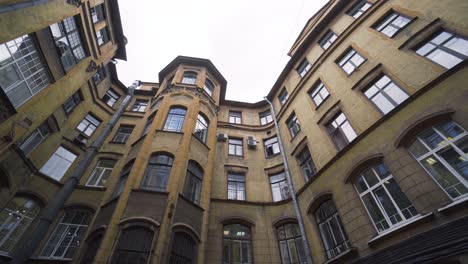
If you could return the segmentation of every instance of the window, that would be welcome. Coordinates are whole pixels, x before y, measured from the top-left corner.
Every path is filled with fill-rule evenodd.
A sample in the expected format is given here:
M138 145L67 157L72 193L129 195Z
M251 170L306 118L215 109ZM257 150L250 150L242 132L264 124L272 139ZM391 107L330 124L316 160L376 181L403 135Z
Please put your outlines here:
M207 120L203 115L199 114L198 113L197 121L195 129L194 135L198 138L203 142L205 143L207 138L209 122Z
M91 211L82 209L67 209L60 222L52 233L41 254L41 256L53 259L72 259L75 252L81 245L89 223L91 221L93 214Z
M196 84L197 74L198 73L194 72L188 71L190 72L184 72L183 78L182 81L183 84L187 84L194 85Z
M103 238L103 234L101 231L100 233L92 235L91 238L88 238L86 244L86 249L84 255L81 260L79 264L86 264L93 263L94 259L101 244Z
M350 75L362 64L367 60L363 57L353 49L351 48L346 54L339 59L338 64L348 75Z
M106 73L105 66L101 67L99 67L96 72L92 77L92 79L95 85L97 86L101 81L105 79L106 75Z
M243 156L243 140L241 139L229 138L228 141L228 154L230 155L239 156Z
M95 24L101 21L105 20L106 16L105 11L104 4L101 4L91 8L90 11L93 23Z
M365 1L361 1L352 8L348 13L348 14L356 19L358 18L364 13L372 6L369 2Z
M185 183L184 192L184 196L186 197L195 203L198 204L200 203L200 198L202 185L203 175L203 171L201 167L193 161L189 161Z
M148 263L151 253L152 242L154 234L154 232L145 227L139 226L131 226L131 227L124 229L121 234L112 259L111 264L123 264L144 263Z
M223 264L247 264L253 263L252 245L250 228L244 225L238 224L231 224L223 226Z
M194 239L189 235L183 232L176 232L174 235L169 263L186 264L190 264L195 263L196 259L195 260L196 255L197 245Z
M429 59L432 61L437 63L448 69L453 67L468 58L468 40L465 38L455 34L446 31L442 31L432 38L419 48L416 51L416 53Z
M144 127L142 134L142 135L146 135L148 133L152 123L155 117L156 113L153 113L147 120Z
M288 184L286 179L285 172L281 172L281 173L276 174L269 177L271 189L272 191L272 197L274 202L281 201L289 198L290 194Z
M288 129L290 133L292 138L294 138L301 130L299 122L297 118L297 117L294 112L293 113L288 119L286 122L288 127Z
M36 129L21 143L20 148L23 152L25 155L29 155L33 150L47 138L51 132L51 130L49 126L47 121L45 121Z
M77 156L60 145L58 148L44 165L41 167L40 172L58 181L62 178L77 157Z
M361 199L374 223L377 230L381 232L398 225L418 214L416 210L412 204L401 190L399 186L393 178L392 174L388 170L384 164L380 164L363 172L357 179L355 186Z
M233 200L244 200L246 199L245 195L246 191L245 180L245 175L243 174L236 173L232 172L228 172L227 178L228 182L227 186L228 188L228 199Z
M47 86L50 81L44 62L40 56L38 49L33 40L29 35L25 35L12 40L0 44L0 85L14 107L17 108Z
M274 156L280 153L280 150L278 140L276 136L273 137L264 141L264 145L265 149L266 158L269 158Z
M181 132L183 127L186 111L186 109L179 107L172 107L169 112L165 123L164 130L167 131Z
M334 142L339 150L343 149L348 144L357 137L357 136L354 130L351 126L345 115L341 112L336 115L336 117L326 126L328 131Z
M266 111L259 114L260 119L260 123L261 125L265 125L273 121L271 113L269 110Z
M334 42L337 38L337 35L332 31L328 31L323 38L319 41L319 45L325 50L329 48Z
M364 91L365 97L369 98L385 115L408 98L408 95L388 77L385 74L377 79L371 86Z
M408 148L411 153L434 180L448 194L451 199L458 199L468 194L468 134L466 130L451 120L430 128L418 134L416 138Z
M310 63L306 60L308 59L303 59L299 66L296 70L301 77L302 78L304 77L311 68L312 67Z
M233 111L229 111L229 123L240 124L242 123L242 114L241 112Z
M204 85L204 89L206 93L210 96L212 96L214 89L214 85L210 80L206 79Z
M75 92L70 98L65 101L63 105L64 110L67 115L70 114L83 99L80 91Z
M328 200L323 202L314 213L316 222L318 226L327 259L331 259L346 251L346 250L350 248L349 242L347 238L340 218L338 214L335 206L332 200Z
M296 223L289 223L281 226L277 228L277 236L280 249L282 264L288 264L292 263L303 264L307 263L306 257L303 240L300 234L299 227Z
M316 169L315 164L314 164L309 150L306 146L296 157L306 182L307 182L314 178L314 177L316 173Z
M97 118L90 114L87 114L83 120L78 124L77 129L79 131L85 135L86 137L90 137L101 123Z
M317 107L321 105L328 97L330 95L328 91L324 85L320 80L315 86L309 93L316 106Z
M7 252L12 252L14 247L28 227L39 213L41 208L34 200L23 197L15 196L2 210L0 213L0 251Z
M147 106L148 102L143 100L136 100L132 107L132 111L137 112L145 112L145 110Z
M284 105L288 99L288 94L285 88L283 88L283 89L278 96L278 99L281 105Z
M116 93L113 89L109 88L106 92L102 99L108 106L113 107L117 101L118 101L120 97L118 93Z
M83 44L81 33L78 28L75 17L69 17L60 22L51 25L50 27L61 61L64 68L67 72L76 64L86 57L86 53Z
M121 125L118 129L117 133L115 134L113 140L112 138L112 143L114 143L125 144L128 140L132 132L134 127L133 126L129 126Z
M125 166L122 171L118 181L115 187L112 197L118 197L123 191L127 180L133 166L133 161L132 161L125 165Z
M394 11L391 12L391 13L384 18L384 20L374 27L376 30L388 36L388 37L392 37L395 35L404 27L411 21L411 18L405 16L398 13Z
M99 160L95 168L91 174L86 184L88 186L104 187L106 184L108 178L111 173L113 168L114 168L116 162L114 160L102 159L103 160Z
M96 32L96 38L99 46L102 46L108 42L109 42L109 35L107 27L105 27L97 31Z
M170 174L173 163L173 157L163 154L158 154L151 156L144 174L144 179L141 185L142 188L145 189L160 191L166 191L166 189Z

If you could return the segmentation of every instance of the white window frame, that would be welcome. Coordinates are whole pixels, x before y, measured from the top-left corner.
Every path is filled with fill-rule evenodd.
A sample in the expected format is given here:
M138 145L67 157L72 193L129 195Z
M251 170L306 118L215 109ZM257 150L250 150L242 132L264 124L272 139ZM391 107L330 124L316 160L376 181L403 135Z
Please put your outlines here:
M342 70L349 76L357 70L362 65L368 60L364 57L353 48L351 48L342 56L341 56L337 63ZM349 73L345 68L346 64L352 67L352 69ZM360 64L359 60L361 60Z
M243 155L243 139L239 138L229 138L228 141L228 154L232 156L237 156L242 157ZM240 144L235 144L231 142L231 140L234 141L240 141ZM233 151L231 151L231 146L233 146ZM239 142L235 142L237 143Z
M333 31L329 30L325 35L319 42L319 45L325 50L326 50L335 42L338 37Z
M447 69L453 68L454 67L467 59L468 59L468 54L464 54L450 48L443 46L448 43L454 39L457 39L457 41L463 41L468 42L468 39L460 35L452 33L446 30L442 30L434 36L424 42L420 47L415 50L417 54ZM452 65L443 65L437 61L429 57L432 55L436 54L442 52L443 52L454 57L460 61ZM443 34L447 34L451 36L439 43L433 41ZM433 46L432 48L425 50L424 47L429 47Z
M116 133L113 138L111 143L125 144L127 142L133 131L134 127L132 126L124 125L120 125ZM121 129L128 129L131 131L127 132L122 132Z
M357 19L365 13L368 9L372 7L372 4L365 0L363 0L354 6L348 13L348 15L352 16L353 18Z
M383 73L381 76L374 80L370 86L363 91L364 95L385 115L409 98L408 94L388 76ZM399 102L390 94L385 90L391 87L392 84L396 90L397 89L403 94L407 96ZM380 105L376 103L377 102L373 100L379 95L383 96L387 102L391 104L393 107L387 111ZM378 84L385 78L389 79L381 88ZM369 96L369 91L373 88L376 92Z
M105 102L108 106L113 107L118 100L120 99L120 95L116 93L113 89L109 88L106 92L105 96L107 96L106 100ZM104 97L103 98L104 100Z
M306 75L311 68L312 66L305 57L301 62L296 71L300 76L302 78Z
M232 172L228 172L227 175L227 192L228 200L246 200L246 179L245 174L238 173ZM233 195L231 198L230 194L230 190L232 190ZM230 183L232 183L234 188L230 188ZM239 192L240 192L242 196L241 198Z
M291 136L291 138L295 138L300 132L301 130L300 124L297 117L295 113L293 111L293 113L287 120L287 126Z
M49 126L45 120L38 128L37 128L21 143L20 148L26 156L28 155L38 146L50 135L51 131L50 127ZM39 138L39 141L35 141L36 138ZM28 147L30 151L25 151ZM33 144L34 145L29 146L32 142ZM43 130L45 131L41 131L41 129Z
M206 93L211 97L213 95L214 87L215 87L213 83L208 79L206 79L204 85L204 87L203 88Z
M330 94L327 89L323 83L324 82L319 81L314 87L309 94L313 101L316 107L319 107L330 95Z
M391 38L395 36L405 27L406 27L412 20L413 19L400 13L392 10L393 11L386 15L384 19L379 22L374 28L378 31L387 36ZM394 23L398 18L404 19L404 24L402 25L396 24ZM392 28L396 30L393 33L389 34L390 33L385 30L388 28Z
M271 123L273 120L273 118L270 110L269 110L259 113L260 120L260 124L263 125L265 125Z
M92 136L101 123L101 121L93 115L89 113L88 113L77 126L76 129L83 135L88 138ZM87 134L89 133L85 132L89 130L87 129L91 129L92 130L91 133ZM85 127L83 128L79 128L83 126Z
M106 159L103 159L99 160L90 176L89 176L86 186L100 187L104 187L106 185L102 184L103 185L99 184L102 180L103 176L107 173L105 172L109 172L107 177L109 177L115 165L111 167L107 167L103 165L100 165L105 161L114 161L112 160ZM94 184L90 184L91 181L97 177L97 178L94 182L96 183ZM97 173L98 169L102 169L98 176Z
M191 85L195 85L197 81L198 74L196 72L190 71L186 71L185 73L184 71L183 77L181 83Z
M238 111L229 111L229 123L238 124L242 124L242 112Z
M142 100L136 100L133 105L132 107L132 111L135 112L145 112L146 108L148 104L148 101Z

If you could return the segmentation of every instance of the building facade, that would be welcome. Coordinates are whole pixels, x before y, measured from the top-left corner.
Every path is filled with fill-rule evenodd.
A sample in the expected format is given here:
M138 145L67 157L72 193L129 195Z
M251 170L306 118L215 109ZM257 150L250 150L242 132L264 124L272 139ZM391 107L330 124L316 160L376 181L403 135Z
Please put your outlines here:
M290 60L263 101L252 104L225 99L227 80L208 59L179 56L159 72L159 83L137 81L127 89L117 78L114 59L127 59L117 0L91 1L38 0L34 1L8 1L0 3L0 87L0 151L0 262L5 263L445 263L459 264L468 262L468 90L466 86L468 47L468 2L455 0L437 1L372 0L364 1L332 0L308 21L289 52Z

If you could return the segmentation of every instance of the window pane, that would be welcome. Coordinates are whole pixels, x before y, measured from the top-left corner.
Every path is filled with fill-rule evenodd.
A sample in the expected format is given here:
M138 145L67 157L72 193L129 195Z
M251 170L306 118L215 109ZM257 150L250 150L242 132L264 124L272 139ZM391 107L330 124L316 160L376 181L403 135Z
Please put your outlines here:
M466 154L462 155L456 151L455 151L453 147L448 146L442 150L437 153L454 168L464 179L468 181L468 162L466 159ZM468 147L468 136L465 136L465 137L457 142L460 147L460 148L465 150L465 154Z
M375 201L369 192L368 194L362 197L364 203L371 217L376 225L379 232L383 231L389 227L377 204L376 205Z
M463 184L451 173L447 169L435 156L431 155L421 161L423 166L427 169L430 174L447 192L453 199L468 192L467 188L463 186Z

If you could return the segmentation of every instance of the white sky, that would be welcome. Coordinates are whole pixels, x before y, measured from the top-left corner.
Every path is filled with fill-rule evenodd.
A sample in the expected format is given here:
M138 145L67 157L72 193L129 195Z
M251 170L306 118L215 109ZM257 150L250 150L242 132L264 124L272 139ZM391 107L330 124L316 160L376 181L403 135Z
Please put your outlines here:
M180 55L210 59L228 82L226 99L235 101L256 102L263 99L271 88L289 59L287 53L309 18L325 4L328 0L161 0L119 0L124 33L128 40L126 48L128 61L119 61L117 66L119 78L125 85L129 85L136 79L149 82L159 82L158 73L177 56Z

